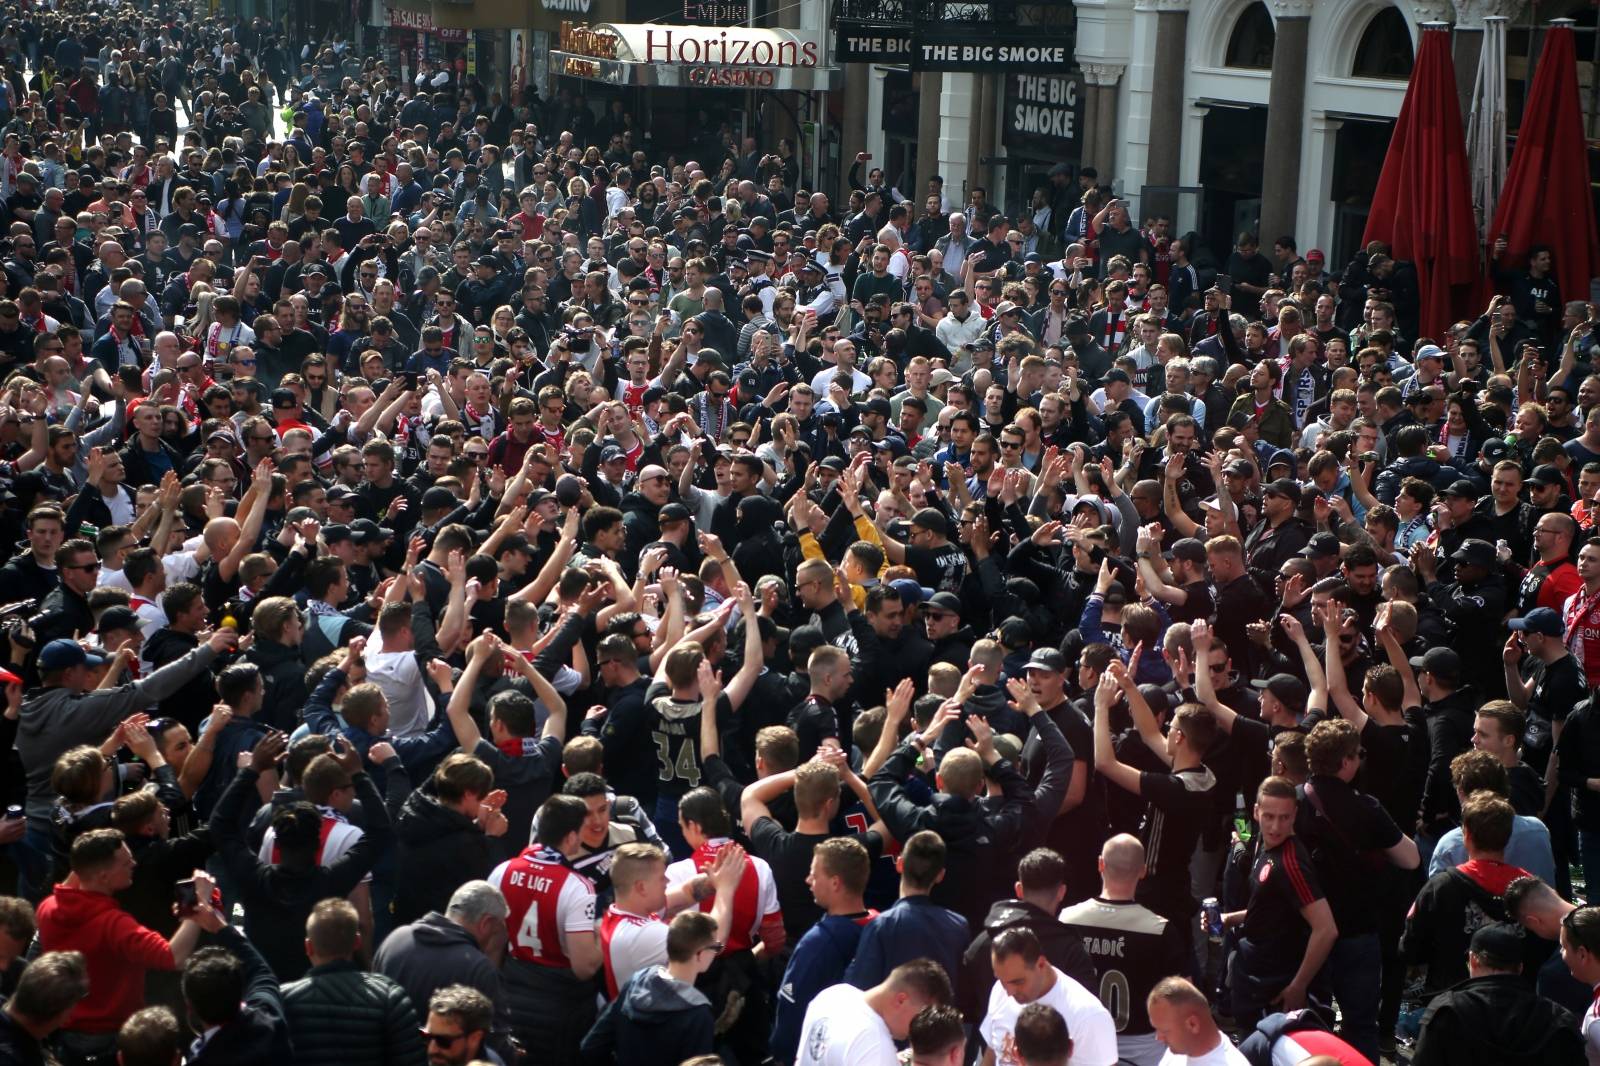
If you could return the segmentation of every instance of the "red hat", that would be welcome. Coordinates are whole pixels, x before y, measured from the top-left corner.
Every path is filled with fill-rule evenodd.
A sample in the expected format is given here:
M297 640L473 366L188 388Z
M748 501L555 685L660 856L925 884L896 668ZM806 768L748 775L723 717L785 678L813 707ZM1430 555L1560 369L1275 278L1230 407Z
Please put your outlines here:
M1326 257L1323 251L1320 249L1313 248L1306 253L1306 261L1326 262Z

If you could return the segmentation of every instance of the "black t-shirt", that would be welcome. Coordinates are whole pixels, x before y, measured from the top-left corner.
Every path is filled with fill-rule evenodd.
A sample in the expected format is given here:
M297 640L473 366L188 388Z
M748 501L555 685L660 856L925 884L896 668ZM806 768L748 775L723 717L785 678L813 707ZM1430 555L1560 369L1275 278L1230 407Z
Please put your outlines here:
M1170 921L1188 921L1198 906L1190 891L1189 864L1200 835L1213 810L1214 774L1202 766L1168 773L1146 771L1140 774L1140 793L1147 803L1140 834L1147 856L1147 876L1139 885L1139 901Z
M1102 788L1095 781L1092 725L1082 708L1069 701L1046 711L1072 749L1073 759L1084 763L1086 775L1082 802L1072 810L1063 812L1051 823L1046 843L1066 860L1068 867L1069 902L1074 902L1074 890L1094 892L1099 880L1096 861L1106 830ZM1023 753L1029 787L1037 789L1045 770L1044 749L1036 731L1032 729Z
M773 817L762 817L747 829L755 854L766 860L771 867L787 935L791 943L798 943L800 937L823 917L824 912L816 903L807 882L814 850L822 842L832 838L834 834L811 834L785 830ZM883 853L883 842L877 831L848 835L865 846L874 861Z
M1306 845L1292 836L1277 848L1260 848L1252 868L1246 918L1240 929L1241 943L1240 955L1251 977L1292 979L1300 964L1309 940L1310 928L1301 911L1323 897L1316 869Z
M645 696L647 714L658 762L658 795L680 797L700 785L704 769L699 748L701 701L681 702L672 699L669 686L663 683L652 683ZM733 723L734 711L727 693L723 691L718 698L716 709L719 731L724 731Z
M1531 766L1525 762L1520 762L1508 769L1508 774L1511 791L1511 800L1516 813L1528 817L1539 817L1543 813L1545 798L1545 782L1541 775Z
M809 761L826 739L840 740L839 715L834 705L813 693L789 712L787 723L795 732L799 740L799 754L801 762Z
M1553 745L1552 726L1565 721L1566 716L1577 703L1588 697L1588 687L1584 673L1573 656L1568 654L1551 663L1538 662L1534 669L1532 690L1527 707L1528 721L1523 747L1536 766L1543 765Z
M1425 769L1428 747L1427 734L1411 722L1400 725L1383 725L1369 716L1360 733L1362 747L1366 753L1355 783L1358 789L1376 799L1397 825L1411 827L1415 822L1420 781L1416 776L1419 763Z
M1400 842L1402 835L1394 821L1375 798L1358 791L1337 777L1316 774L1304 788L1306 794L1297 811L1296 836L1310 851L1341 935L1356 935L1378 931L1378 910L1371 905L1375 881L1387 879L1389 864L1382 852Z
M968 571L968 562L964 551L959 544L950 543L941 547L930 549L910 546L906 547L906 561L916 572L919 583L936 591L959 592Z
M1210 584L1204 579L1182 586L1187 595L1185 603L1169 605L1169 613L1173 622L1192 622L1198 620L1210 620L1216 612Z

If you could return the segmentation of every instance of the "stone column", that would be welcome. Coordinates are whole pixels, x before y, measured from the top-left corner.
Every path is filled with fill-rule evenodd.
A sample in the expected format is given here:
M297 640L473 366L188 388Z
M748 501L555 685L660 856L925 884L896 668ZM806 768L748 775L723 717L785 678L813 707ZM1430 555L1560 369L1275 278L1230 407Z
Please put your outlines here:
M977 93L976 76L970 73L945 73L942 78L938 107L941 120L937 145L938 171L945 177L947 194L953 203L965 203L968 187L975 179L970 168L970 156L972 145L972 121Z
M1187 18L1190 0L1154 0L1156 27L1146 183L1153 186L1175 186L1179 184L1179 164L1181 156Z
M1305 92L1308 63L1308 28L1314 0L1271 0L1270 6L1276 22L1276 35L1268 102L1269 112L1265 139L1262 200L1259 238L1267 246L1280 235L1293 233L1297 221Z
M843 116L840 133L840 159L853 161L858 153L867 150L869 122L875 121L877 116L869 116L870 81L872 69L870 64L859 62L844 63Z
M936 175L948 177L940 168L938 148L942 120L940 112L943 78L942 72L925 72L912 76L918 79L919 105L917 173L917 191L924 192L927 188L928 180ZM955 204L960 203L959 189L947 190L947 197Z
M1124 64L1086 63L1082 67L1088 92L1085 108L1084 163L1096 167L1103 181L1109 181L1115 173L1115 157L1118 85L1126 69Z

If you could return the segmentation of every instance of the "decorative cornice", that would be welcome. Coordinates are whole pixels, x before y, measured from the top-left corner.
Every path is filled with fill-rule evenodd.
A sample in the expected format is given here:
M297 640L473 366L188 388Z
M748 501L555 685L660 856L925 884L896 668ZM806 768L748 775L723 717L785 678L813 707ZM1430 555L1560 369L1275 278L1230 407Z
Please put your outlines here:
M1302 18L1310 18L1317 0L1268 0L1268 5L1275 20Z
M1431 22L1450 23L1454 21L1452 0L1410 0L1407 6L1415 22L1419 24Z
M1136 0L1135 10L1142 12L1169 13L1187 13L1191 10L1192 0Z
M1127 69L1125 64L1086 63L1081 65L1085 79L1090 86L1116 86Z
M1451 6L1455 15L1454 21L1457 29L1474 30L1482 30L1482 19L1487 16L1500 16L1514 21L1525 8L1524 0L1452 0Z

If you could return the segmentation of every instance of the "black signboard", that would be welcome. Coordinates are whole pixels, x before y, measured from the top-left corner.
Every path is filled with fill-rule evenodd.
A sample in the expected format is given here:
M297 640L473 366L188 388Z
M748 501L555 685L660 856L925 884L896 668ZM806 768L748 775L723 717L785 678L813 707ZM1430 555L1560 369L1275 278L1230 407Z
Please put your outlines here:
M916 28L911 59L912 70L919 71L972 72L1046 71L1063 69L1074 62L1072 41L1041 37L1038 32L1014 27L986 29L976 32L972 25L954 25L939 28L920 23Z
M1054 75L1012 73L1006 76L1002 134L1003 144L1009 148L1043 153L1061 162L1074 163L1080 158L1084 99L1082 72L1074 70L1066 74Z
M842 18L837 21L837 34L834 62L907 63L912 56L912 29L909 23L898 24Z

